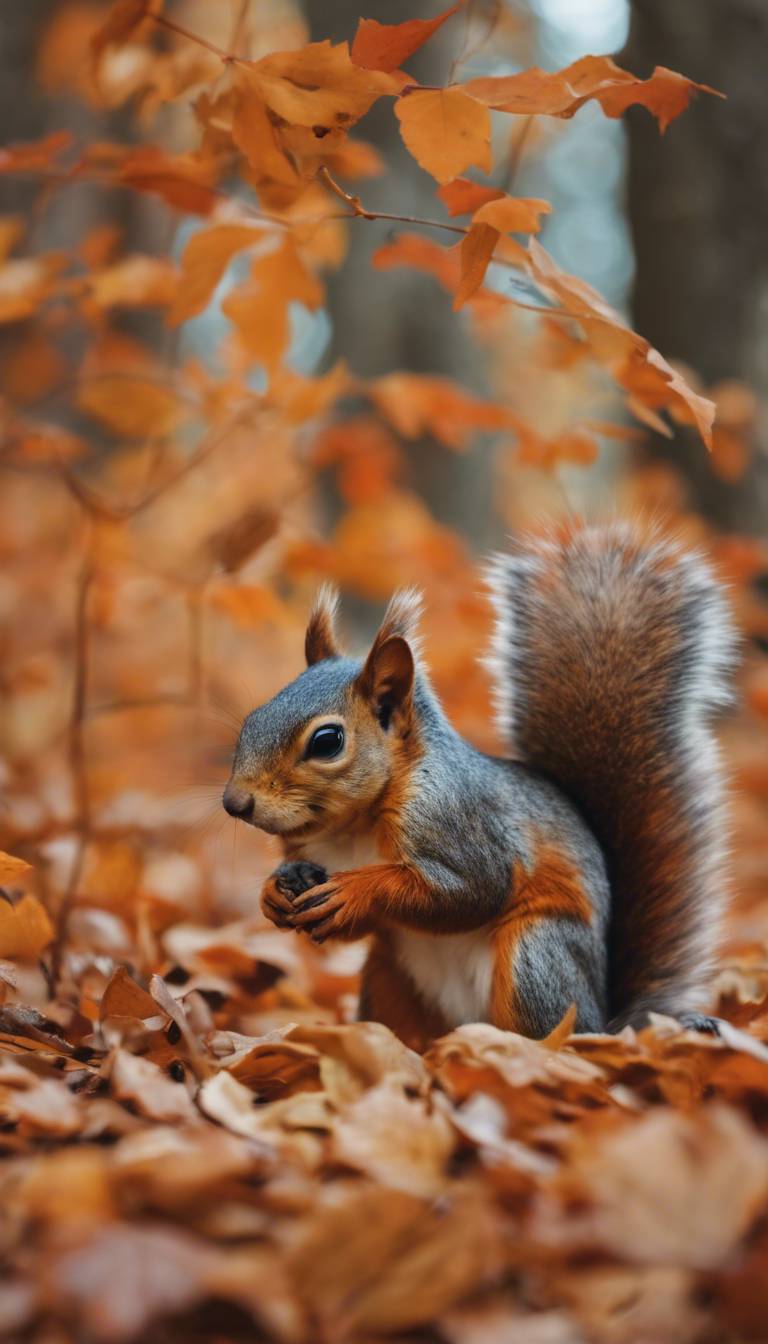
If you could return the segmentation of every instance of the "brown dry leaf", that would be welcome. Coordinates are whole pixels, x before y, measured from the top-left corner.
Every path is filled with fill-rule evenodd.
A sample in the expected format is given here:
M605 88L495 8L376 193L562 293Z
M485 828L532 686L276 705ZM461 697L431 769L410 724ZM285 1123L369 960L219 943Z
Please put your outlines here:
M312 1216L305 1222L298 1245L289 1260L297 1290L317 1316L328 1339L412 1330L452 1307L468 1293L493 1283L504 1261L503 1240L494 1210L472 1190L457 1191L440 1202L424 1202L406 1192L352 1185L321 1193Z
M32 865L25 860L13 855L0 851L0 886L7 887L24 880L32 870Z
M56 1256L45 1277L44 1290L50 1305L72 1309L83 1327L96 1339L117 1341L135 1339L155 1319L192 1306L206 1295L206 1276L215 1261L215 1251L184 1231L157 1225L116 1222L102 1226L94 1236Z
M26 893L17 904L11 905L0 899L0 957L23 961L35 961L54 936L54 927L45 908L37 897Z
M419 164L442 184L450 183L472 164L486 173L490 173L493 167L490 139L491 127L489 113L483 105L467 95L460 87L441 90L416 90L396 101L395 109L404 143Z
M124 1017L140 1019L147 1019L158 1015L158 1005L154 999L132 979L126 968L121 966L116 968L105 989L100 1004L100 1016L102 1020L108 1017Z
M78 406L116 435L130 439L163 438L177 429L190 415L190 410L172 389L143 377L126 374L121 376L106 374L97 378L90 378L80 384L77 395Z
M716 90L659 66L648 79L643 80L620 68L607 56L585 56L560 71L549 73L534 67L515 75L477 78L461 86L473 97L496 110L528 116L542 113L565 118L571 117L589 99L596 99L607 117L619 117L633 104L642 104L656 117L662 131L684 111L695 92L706 92L721 97Z
M131 1101L142 1114L153 1120L165 1123L179 1122L196 1119L197 1113L183 1083L173 1081L151 1060L130 1053L126 1050L117 1048L108 1066L111 1091L118 1099Z
M321 1053L321 1076L332 1101L338 1106L344 1105L386 1078L410 1090L421 1090L427 1081L422 1059L386 1027L377 1022L359 1022L342 1026L295 1026L286 1034L289 1041L312 1046Z
M168 325L175 325L201 312L207 305L217 285L233 256L247 248L264 241L265 235L263 228L242 224L221 223L202 229L189 240L181 256L181 277L174 301L168 315Z
M690 1115L662 1108L601 1135L577 1138L567 1166L555 1183L564 1201L583 1200L586 1212L575 1211L555 1232L543 1207L536 1233L548 1241L554 1236L566 1239L571 1246L588 1243L640 1264L676 1264L702 1270L722 1264L758 1217L768 1193L768 1145L736 1111L721 1105L714 1105Z
M85 1117L80 1099L72 1094L60 1078L39 1076L9 1057L0 1059L0 1117L15 1124L22 1135L68 1137L79 1133L83 1128Z
M347 129L363 116L381 95L398 93L403 80L382 71L362 69L351 61L347 43L334 45L328 40L309 44L295 51L273 53L254 63L242 66L245 76L254 82L268 108L286 122L311 127Z
M456 1142L451 1124L442 1110L431 1108L422 1100L410 1100L396 1081L388 1076L344 1109L335 1124L332 1135L332 1151L340 1162L364 1172L383 1186L427 1198L437 1196L446 1185L448 1164Z
M414 19L396 24L384 24L372 19L360 18L350 54L352 61L363 68L390 71L396 70L417 50L451 17L463 7L464 0L460 1L430 20Z

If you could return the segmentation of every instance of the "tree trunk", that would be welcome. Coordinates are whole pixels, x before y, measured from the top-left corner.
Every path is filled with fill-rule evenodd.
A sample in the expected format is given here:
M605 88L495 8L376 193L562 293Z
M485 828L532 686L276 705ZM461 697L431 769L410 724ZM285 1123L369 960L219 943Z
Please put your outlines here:
M756 0L633 0L631 31L623 61L635 74L646 75L658 63L726 93L727 102L702 93L663 138L658 136L655 123L642 109L633 109L628 118L629 150L628 204L637 264L633 305L636 328L667 356L690 364L708 386L723 379L739 379L761 395L768 382L768 82L764 69L768 46L768 4ZM745 476L733 485L719 480L691 435L670 445L660 440L655 449L683 467L691 487L693 504L719 526L740 531L756 531L765 523L768 494L768 437L764 426L756 431L752 464Z

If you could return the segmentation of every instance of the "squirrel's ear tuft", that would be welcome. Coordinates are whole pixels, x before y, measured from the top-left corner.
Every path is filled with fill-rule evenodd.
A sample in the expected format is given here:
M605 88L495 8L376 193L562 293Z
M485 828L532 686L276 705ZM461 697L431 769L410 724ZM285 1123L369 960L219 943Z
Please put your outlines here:
M382 623L376 637L376 642L383 642L392 636L401 636L411 644L413 651L417 652L418 641L417 636L418 627L423 605L422 594L415 588L400 590L393 595L386 610Z
M377 716L383 727L388 727L392 711L405 709L410 702L415 672L414 655L407 640L399 634L383 636L380 631L376 638L358 679L358 685L363 695L372 702Z
M310 666L322 660L341 656L341 649L336 636L335 620L339 602L338 590L329 585L323 585L318 592L308 623L305 638L305 652L307 665Z

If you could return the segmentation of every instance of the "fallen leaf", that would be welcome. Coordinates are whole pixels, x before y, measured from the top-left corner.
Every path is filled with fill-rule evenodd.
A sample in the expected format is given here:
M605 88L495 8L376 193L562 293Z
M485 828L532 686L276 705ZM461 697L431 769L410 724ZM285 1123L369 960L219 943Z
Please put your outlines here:
M17 904L12 905L0 900L0 957L16 960L27 961L36 961L45 947L54 939L54 928L47 911L37 897L26 893Z
M131 1101L142 1114L153 1120L165 1123L179 1122L195 1119L197 1113L186 1089L182 1083L173 1081L152 1061L119 1048L114 1051L109 1069L110 1089L118 1099Z

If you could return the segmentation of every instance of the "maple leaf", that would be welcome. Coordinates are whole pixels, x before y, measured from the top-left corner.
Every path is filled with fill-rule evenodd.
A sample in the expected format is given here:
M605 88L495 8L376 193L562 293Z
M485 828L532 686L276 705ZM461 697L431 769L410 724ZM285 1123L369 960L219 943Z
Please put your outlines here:
M350 54L352 60L357 66L385 71L394 71L429 39L445 22L463 7L464 0L458 2L440 14L429 20L414 19L393 25L387 25L371 19L360 18Z
M475 165L488 174L492 168L490 136L491 126L488 111L481 103L468 96L462 88L455 87L443 90L416 90L397 100L395 107L404 143L418 163L439 182L445 184L459 176L468 166Z

